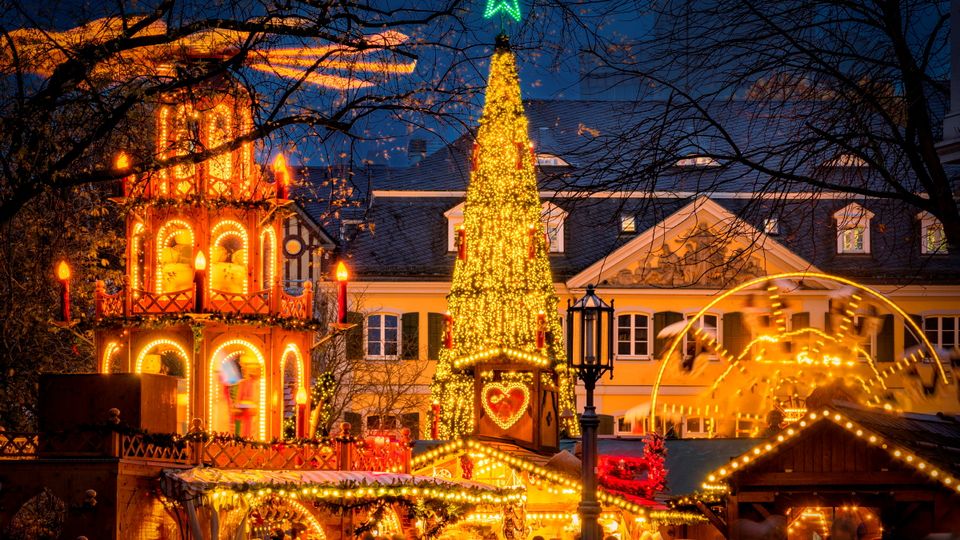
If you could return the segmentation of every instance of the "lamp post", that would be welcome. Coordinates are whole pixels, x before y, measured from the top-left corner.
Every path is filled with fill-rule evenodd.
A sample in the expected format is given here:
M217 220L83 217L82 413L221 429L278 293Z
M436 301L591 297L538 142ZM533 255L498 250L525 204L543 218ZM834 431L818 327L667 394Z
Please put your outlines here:
M607 304L595 294L593 285L588 285L584 296L572 304L568 299L567 314L567 354L571 367L576 370L579 378L583 381L586 393L586 402L580 422L582 431L582 495L579 507L582 540L597 540L601 538L598 520L601 508L597 500L597 431L599 420L596 414L593 398L596 384L605 372L613 373L613 302Z

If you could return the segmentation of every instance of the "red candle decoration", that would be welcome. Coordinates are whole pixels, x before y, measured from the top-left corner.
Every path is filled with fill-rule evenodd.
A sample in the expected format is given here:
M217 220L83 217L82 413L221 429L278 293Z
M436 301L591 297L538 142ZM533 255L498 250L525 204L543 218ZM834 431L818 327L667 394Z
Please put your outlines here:
M57 278L61 283L61 306L62 310L61 317L63 322L69 323L71 321L70 288L71 270L66 261L60 261L57 266L56 271Z
M124 172L128 170L130 166L129 158L125 152L121 151L115 159L114 166L118 172ZM125 197L129 197L131 193L131 184L132 176L128 175L123 177L121 181L122 189L122 195Z
M546 316L544 312L540 311L537 316L537 323L536 346L538 349L542 349L545 345L546 321Z
M453 319L449 312L444 313L444 347L447 349L453 349Z
M195 255L194 267L195 273L194 277L195 293L195 313L203 313L204 289L204 278L206 266L206 259L202 250L198 250L196 257Z
M308 409L308 397L305 388L301 387L296 392L295 400L297 405L296 420L296 436L299 438L307 438L309 412Z
M476 170L477 168L479 156L479 144L474 143L472 152L471 165L472 170Z
M458 241L458 259L462 260L466 260L467 253L466 250L466 240L465 229L463 225L459 225L456 232Z
M337 324L345 324L347 319L347 285L349 277L349 273L347 268L343 261L339 261L336 270L336 279L338 283L337 310Z
M434 441L439 439L439 437L440 404L435 400L432 404L432 414L431 437Z
M523 167L523 156L527 151L523 142L518 142L515 143L517 153L516 154L516 169L520 171Z
M286 161L282 154L278 154L274 160L272 166L274 174L274 182L276 186L277 194L277 199L288 199L289 193L289 188L290 176Z

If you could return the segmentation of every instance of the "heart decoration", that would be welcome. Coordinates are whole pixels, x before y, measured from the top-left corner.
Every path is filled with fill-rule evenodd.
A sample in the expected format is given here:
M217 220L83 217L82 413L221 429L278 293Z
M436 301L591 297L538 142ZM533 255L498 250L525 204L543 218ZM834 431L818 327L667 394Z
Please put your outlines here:
M529 390L524 384L516 382L509 383L497 382L492 382L483 387L481 398L482 405L487 414L501 429L506 430L516 423L526 410L530 400Z

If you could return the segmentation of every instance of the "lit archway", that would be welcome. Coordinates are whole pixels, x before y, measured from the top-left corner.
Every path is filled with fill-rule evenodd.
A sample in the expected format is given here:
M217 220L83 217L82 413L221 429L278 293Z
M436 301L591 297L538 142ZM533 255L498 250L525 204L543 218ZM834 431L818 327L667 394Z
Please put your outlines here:
M796 414L803 414L802 402L814 390L821 390L847 376L864 404L880 406L889 395L886 378L909 369L925 358L932 364L940 384L950 384L938 353L912 318L898 306L874 289L845 278L819 273L785 273L750 280L719 295L687 319L681 330L673 336L662 358L652 391L646 426L657 427L657 415L676 412L657 402L665 374L670 370L696 372L702 355L725 363L722 373L713 380L707 392L736 397L748 390L731 382L731 378L747 372L749 365L756 366L777 355L770 352L779 346L788 356L782 368L773 371L774 377L762 378L765 387L758 390L753 402L759 403L777 398L779 407L790 413L790 399L797 400ZM718 343L716 327L705 329L701 321L722 301L730 296L763 285L759 292L768 297L769 309L767 329L751 340L740 350L730 352ZM919 348L882 371L876 364L873 353L860 346L855 339L847 339L857 327L857 306L868 302L900 318L919 344ZM849 297L845 306L836 313L836 327L829 331L808 326L787 330L783 296L792 292L782 288L790 283L796 290L804 279L835 283L849 288ZM727 406L701 404L697 406L680 406L680 415L731 414ZM745 423L763 421L762 414L756 414ZM741 434L738 415L736 434ZM838 392L844 392L842 387L835 385Z
M250 501L247 513L248 519L252 516L264 531L272 531L278 529L286 531L290 528L299 529L297 538L305 540L326 540L326 535L322 525L307 506L292 498L273 494L255 498Z
M170 375L179 378L176 401L178 431L182 433L186 432L190 418L190 395L191 381L190 358L185 347L173 340L165 338L159 338L151 341L142 348L137 356L134 367L134 373L150 373Z
M234 220L223 220L216 224L211 231L210 256L211 265L208 279L211 290L216 291L247 294L249 286L248 279L249 257L249 236L242 224Z
M268 289L272 288L277 274L276 270L277 260L277 235L272 227L265 227L261 233L260 239L261 247L261 288Z
M258 347L244 339L234 339L222 343L212 354L209 365L208 422L209 430L227 432L246 437L255 437L261 440L266 440L266 400L267 392L266 361Z
M157 250L156 255L157 265L155 289L157 293L170 293L190 289L193 285L194 270L193 266L195 238L193 230L189 223L181 219L171 219L162 225L157 234Z
M281 395L282 405L280 409L280 425L284 427L284 421L288 418L296 419L297 410L296 395L299 389L305 389L304 372L304 359L298 347L291 342L285 348L282 356L280 369L281 377Z
M111 341L106 345L102 359L100 369L101 373L108 374L112 372L112 362L114 358L119 352L122 346L117 341Z

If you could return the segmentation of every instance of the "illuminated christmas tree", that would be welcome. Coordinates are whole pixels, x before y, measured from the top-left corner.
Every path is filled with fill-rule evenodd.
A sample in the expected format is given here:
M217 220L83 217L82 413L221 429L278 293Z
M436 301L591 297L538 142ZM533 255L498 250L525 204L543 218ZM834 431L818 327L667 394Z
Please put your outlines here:
M506 438L528 439L522 433L539 431L544 422L556 433L560 412L573 409L573 378L563 351L556 297L548 257L548 251L535 172L535 157L528 133L528 124L523 108L515 59L505 36L500 36L491 62L486 100L473 152L470 183L466 195L463 226L458 230L459 247L450 294L447 346L441 353L433 385L433 396L440 409L440 437L451 438L473 433L485 434L482 419L489 417ZM567 420L566 432L576 433L576 424ZM542 404L552 399L551 408Z

